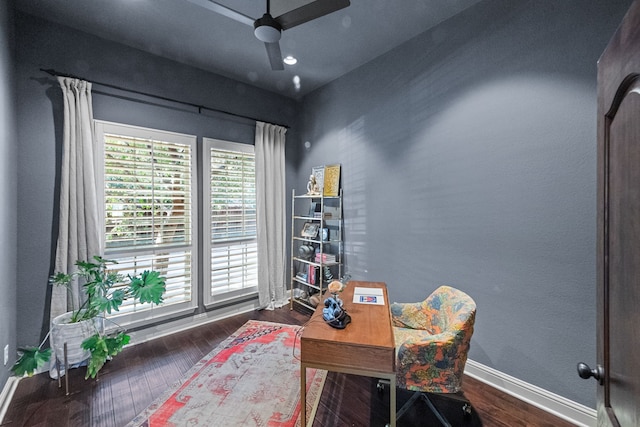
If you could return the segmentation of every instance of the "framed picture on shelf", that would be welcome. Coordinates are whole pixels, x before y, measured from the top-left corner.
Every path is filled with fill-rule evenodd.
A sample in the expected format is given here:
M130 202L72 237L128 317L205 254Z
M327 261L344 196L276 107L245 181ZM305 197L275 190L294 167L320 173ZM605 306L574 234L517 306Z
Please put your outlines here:
M323 166L317 166L312 168L312 174L315 178L315 182L319 193L317 194L323 194L324 180L325 167Z
M319 227L319 223L306 222L303 226L301 233L301 237L306 238L312 239L316 237L318 235Z
M340 164L325 166L324 171L324 183L323 188L323 195L327 197L334 197L339 195L340 181Z

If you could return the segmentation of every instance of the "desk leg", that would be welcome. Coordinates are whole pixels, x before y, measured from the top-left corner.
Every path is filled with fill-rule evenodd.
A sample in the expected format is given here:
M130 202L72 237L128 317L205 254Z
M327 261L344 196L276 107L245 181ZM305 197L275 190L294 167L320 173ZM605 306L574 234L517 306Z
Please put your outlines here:
M307 423L306 416L306 365L301 363L300 381L301 383L301 409L300 414L301 420L300 427L306 427Z
M390 379L390 427L396 427L396 378L394 374Z

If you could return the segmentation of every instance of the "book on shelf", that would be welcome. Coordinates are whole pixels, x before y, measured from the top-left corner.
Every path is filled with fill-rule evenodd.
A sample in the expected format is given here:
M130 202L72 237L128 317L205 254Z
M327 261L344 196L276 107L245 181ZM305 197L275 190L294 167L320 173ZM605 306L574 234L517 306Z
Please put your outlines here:
M312 285L316 285L319 278L319 267L311 265L308 265L308 267L307 282Z
M316 253L315 257L315 261L318 262L326 263L331 262L336 262L336 257L334 254L322 253Z

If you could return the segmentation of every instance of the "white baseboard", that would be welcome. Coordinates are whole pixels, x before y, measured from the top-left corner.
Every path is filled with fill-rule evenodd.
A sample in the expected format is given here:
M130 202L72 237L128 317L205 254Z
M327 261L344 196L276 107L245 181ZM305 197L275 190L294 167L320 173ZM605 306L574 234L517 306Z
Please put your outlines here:
M11 401L14 393L20 380L20 378L14 376L10 376L5 384L4 388L0 394L0 425L3 425L4 417L7 411Z
M481 364L472 360L467 360L465 368L465 374L504 392L580 427L595 427L597 423L597 414L596 410L583 405L511 376Z

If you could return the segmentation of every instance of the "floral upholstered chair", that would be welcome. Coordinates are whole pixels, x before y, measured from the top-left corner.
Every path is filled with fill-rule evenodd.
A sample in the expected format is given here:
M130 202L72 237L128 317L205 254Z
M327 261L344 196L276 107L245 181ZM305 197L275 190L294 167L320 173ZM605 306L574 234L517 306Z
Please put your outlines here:
M449 425L445 418L438 412L425 393L448 393L453 394L461 392L462 379L475 322L476 304L466 293L448 286L441 286L423 301L416 303L392 303L391 310L396 349L396 381L399 388L418 392L397 413L397 419L419 398L423 399L444 425ZM469 414L471 408L467 400L462 398L465 403L463 410Z

